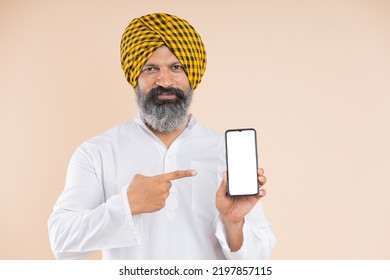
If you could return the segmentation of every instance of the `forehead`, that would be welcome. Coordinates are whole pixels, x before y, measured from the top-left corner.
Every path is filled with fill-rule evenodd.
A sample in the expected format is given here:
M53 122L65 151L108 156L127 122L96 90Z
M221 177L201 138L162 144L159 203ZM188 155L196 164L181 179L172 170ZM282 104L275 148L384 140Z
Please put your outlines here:
M174 63L178 63L179 61L177 58L169 48L164 45L160 47L159 47L145 63L145 65L148 64L156 64L167 63L171 64Z

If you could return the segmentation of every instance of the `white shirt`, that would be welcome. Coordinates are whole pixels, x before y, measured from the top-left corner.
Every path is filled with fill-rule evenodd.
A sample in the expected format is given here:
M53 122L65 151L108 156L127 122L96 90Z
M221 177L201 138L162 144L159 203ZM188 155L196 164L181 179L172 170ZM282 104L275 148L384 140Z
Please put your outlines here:
M215 194L221 182L225 164L225 152L223 135L199 125L192 116L187 128L171 145L168 149L147 127L138 116L133 120L117 126L79 146L70 161L64 190L56 203L48 222L51 247L57 259L76 259L85 257L98 250L102 250L104 259L266 259L275 244L275 238L264 215L260 201L245 218L244 229L244 244L238 252L231 252L228 246L224 228L215 205ZM156 212L132 216L127 197L127 189L133 177L137 173L149 176L192 168L198 172L196 176L172 181L172 187L164 208Z

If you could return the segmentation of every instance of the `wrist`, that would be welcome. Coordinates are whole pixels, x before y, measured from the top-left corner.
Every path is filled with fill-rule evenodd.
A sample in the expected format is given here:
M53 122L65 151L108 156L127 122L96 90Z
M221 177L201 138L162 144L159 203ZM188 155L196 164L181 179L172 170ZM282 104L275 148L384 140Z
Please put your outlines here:
M222 221L225 226L225 227L238 228L242 228L242 227L244 223L244 219L233 219L228 217L220 216L220 217Z
M234 236L238 234L238 235L242 234L243 227L245 222L244 219L238 220L232 220L222 217L221 218L222 222L228 235Z
M222 222L224 225L226 233L227 241L229 247L232 253L233 252L237 252L242 247L243 241L243 235L244 219L236 221L230 221L229 219L225 219L221 217Z

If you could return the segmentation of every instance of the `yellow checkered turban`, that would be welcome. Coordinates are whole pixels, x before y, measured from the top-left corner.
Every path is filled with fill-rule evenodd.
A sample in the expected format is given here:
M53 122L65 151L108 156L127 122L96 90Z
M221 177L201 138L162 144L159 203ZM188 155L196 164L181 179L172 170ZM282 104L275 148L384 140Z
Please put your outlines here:
M154 51L162 45L166 45L174 54L183 66L193 90L198 86L205 71L206 67L206 54L204 46L200 36L194 28L186 21L175 16L163 13L155 13L133 19L125 30L121 40L121 64L127 80L132 87L136 87L138 78L146 61L151 57Z

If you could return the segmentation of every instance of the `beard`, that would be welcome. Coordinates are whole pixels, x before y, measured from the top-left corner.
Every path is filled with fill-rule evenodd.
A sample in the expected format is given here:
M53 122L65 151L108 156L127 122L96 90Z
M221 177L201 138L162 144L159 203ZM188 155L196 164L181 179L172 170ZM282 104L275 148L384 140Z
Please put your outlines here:
M141 117L147 125L148 125L153 129L159 132L172 132L183 127L187 124L189 116L188 112L192 99L193 92L190 88L185 92L177 88L170 87L166 88L158 86L145 93L140 90L138 86L135 89L137 102L140 112ZM177 97L173 99L159 99L159 95L174 95Z

